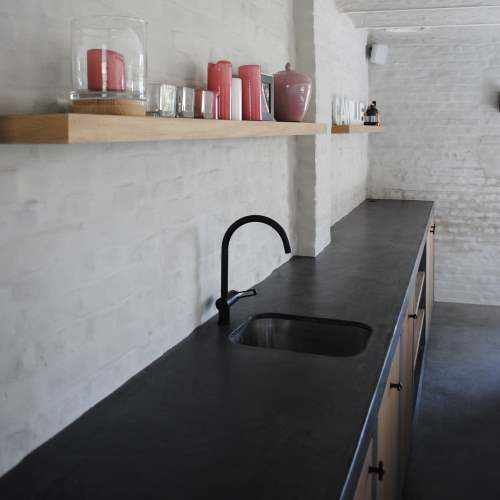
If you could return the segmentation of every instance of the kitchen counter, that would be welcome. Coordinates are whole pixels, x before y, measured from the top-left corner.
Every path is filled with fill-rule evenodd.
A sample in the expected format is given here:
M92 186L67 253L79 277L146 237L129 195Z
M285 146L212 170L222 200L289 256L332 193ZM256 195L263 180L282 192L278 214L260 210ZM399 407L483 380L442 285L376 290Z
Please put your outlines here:
M350 498L360 460L373 427L408 287L426 235L433 206L431 202L374 200L364 202L332 228L332 243L316 258L293 257L257 286L258 296L239 301L231 310L231 326L219 327L214 317L172 349L21 462L0 480L1 499L126 499L309 500ZM228 334L251 314L268 312L342 319L366 323L374 329L365 351L353 357L338 358L237 345L228 341Z

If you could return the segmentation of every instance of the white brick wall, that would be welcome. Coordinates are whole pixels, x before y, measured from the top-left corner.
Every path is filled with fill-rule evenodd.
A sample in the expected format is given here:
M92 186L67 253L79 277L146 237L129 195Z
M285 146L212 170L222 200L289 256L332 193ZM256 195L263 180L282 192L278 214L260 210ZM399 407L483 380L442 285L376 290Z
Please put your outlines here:
M391 51L389 64L383 67L371 66L371 91L379 103L386 131L371 138L370 159L370 195L395 198L436 200L437 222L436 300L500 305L500 176L500 115L497 104L500 75L500 35L496 27L482 28L434 29L419 33L393 34L376 33L377 38L388 42Z
M475 0L337 0L337 4L342 11L350 12L391 11L403 11L407 9L438 9L458 7L472 7L476 8L481 5L494 6L500 6L500 0L487 0L483 1ZM443 21L446 22L445 18Z
M299 191L297 226L299 238L299 251L304 255L317 255L330 241L330 227L366 198L368 168L367 147L367 137L360 135L331 136L326 135L298 140L298 151L300 162L300 172L296 183ZM295 7L297 30L301 34L297 41L297 61L300 68L313 74L315 78L315 90L309 118L332 126L332 104L334 95L343 95L359 101L367 101L369 81L366 55L366 32L354 28L348 16L340 13L332 0L315 0L310 2L296 2ZM311 228L310 220L315 220ZM309 56L312 49L314 57Z
M294 139L275 138L258 140L58 146L0 146L0 474L191 332L201 322L214 313L213 300L218 296L220 243L224 231L237 217L252 213L268 214L283 224L297 249L297 238L315 238L318 223L323 241L331 223L360 201L364 194L365 154L363 139L324 137L309 149L299 148L298 160ZM51 111L57 94L70 86L69 19L92 13L134 15L149 19L149 63L151 79L202 84L207 60L227 56L234 64L261 63L265 73L281 69L288 60L295 63L295 38L292 0L220 0L207 2L170 0L87 2L46 0L28 3L4 0L0 8L0 114ZM328 79L328 84L319 83L318 116L330 123L331 93L338 88L353 97L363 97L366 82L355 79L364 38L333 10L333 3L322 0L315 6L317 40L330 35L331 27L321 19L323 9L336 30L329 42L337 48L320 47L319 66L339 65L339 70L322 68L319 77ZM261 280L285 260L280 241L271 229L254 224L239 231L231 242L230 286L243 289ZM318 213L305 211L303 202L319 205Z
M226 227L238 217L252 213L267 214L282 223L293 241L295 140L278 138L257 140L62 146L0 146L0 474L193 330L201 321L214 313L213 303L220 288L219 263L221 238ZM105 2L50 1L23 3L7 0L0 6L0 114L49 110L57 92L70 86L69 19L83 14L112 12L148 18L151 78L202 83L207 61L214 56L227 57L237 64L260 62L265 72L274 72L295 58L291 0L252 1L227 0L207 3L194 1ZM280 239L268 228L254 224L237 232L231 245L230 286L245 288L259 281L285 260Z
M316 13L315 19L316 75L318 83L317 100L317 120L331 125L333 95L344 95L350 99L367 102L369 98L369 85L368 66L366 58L366 31L354 29L349 16L339 13L331 0L317 0L315 9ZM322 185L329 203L324 215L325 221L324 226L327 230L366 198L368 167L368 144L366 135L354 134L317 137L316 153L320 163L329 166L323 173L325 180Z

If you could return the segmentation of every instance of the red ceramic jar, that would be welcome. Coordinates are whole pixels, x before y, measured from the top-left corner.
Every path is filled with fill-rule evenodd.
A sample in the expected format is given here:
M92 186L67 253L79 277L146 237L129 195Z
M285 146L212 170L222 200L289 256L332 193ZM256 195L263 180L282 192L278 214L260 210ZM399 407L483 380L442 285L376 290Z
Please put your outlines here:
M260 121L262 120L262 93L261 70L260 65L247 65L239 67L239 76L242 81L242 116L243 120Z
M287 62L285 70L279 72L274 75L275 106L275 117L278 121L291 122L301 122L304 118L310 102L312 85L312 80L309 75L296 72L291 69L291 64Z

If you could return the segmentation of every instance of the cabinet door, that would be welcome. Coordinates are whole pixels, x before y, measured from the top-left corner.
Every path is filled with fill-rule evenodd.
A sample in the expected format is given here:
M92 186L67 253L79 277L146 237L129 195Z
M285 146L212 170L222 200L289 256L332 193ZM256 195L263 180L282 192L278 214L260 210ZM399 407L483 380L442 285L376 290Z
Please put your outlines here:
M373 500L374 489L373 485L374 477L372 473L370 473L370 467L374 461L373 450L373 440L371 440L368 449L363 466L360 475L353 500Z
M400 342L400 381L401 381L400 394L400 482L404 483L404 475L408 459L410 447L412 422L413 380L413 329L414 321L412 317L411 318L413 303L408 308Z
M430 327L432 312L434 301L434 239L436 226L433 219L431 222L431 228L427 238L426 253L426 334L430 333Z
M378 417L377 448L377 463L382 465L385 472L382 480L377 481L377 498L380 500L394 500L398 498L400 481L399 476L399 432L400 393L395 386L400 383L400 344L398 344L393 360Z

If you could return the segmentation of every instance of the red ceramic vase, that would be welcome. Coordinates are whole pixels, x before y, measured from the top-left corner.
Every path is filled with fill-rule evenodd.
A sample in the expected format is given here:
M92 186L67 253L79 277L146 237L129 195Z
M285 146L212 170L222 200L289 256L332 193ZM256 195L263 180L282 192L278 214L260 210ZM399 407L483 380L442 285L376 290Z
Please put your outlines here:
M232 64L228 61L220 61L216 63L208 63L207 89L213 91L218 102L218 111L216 117L220 119L227 120L231 120L231 95L232 73Z
M92 91L112 91L121 92L125 91L125 64L123 55L115 51L103 49L91 49L87 51L87 69L88 89ZM105 59L105 68L102 60Z
M274 75L275 95L275 116L278 121L291 122L301 122L304 118L310 102L312 85L312 80L310 76L306 74L302 74L292 70L290 63L287 63L285 71L278 72Z
M247 65L239 67L239 76L242 81L242 114L243 120L258 121L262 121L262 102L261 98L262 94L261 69L259 65Z

